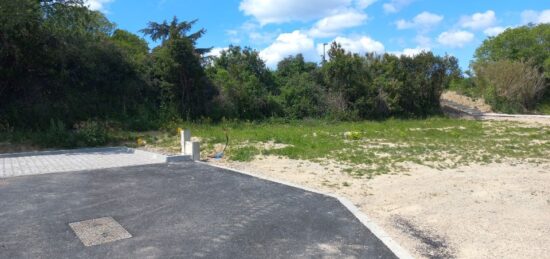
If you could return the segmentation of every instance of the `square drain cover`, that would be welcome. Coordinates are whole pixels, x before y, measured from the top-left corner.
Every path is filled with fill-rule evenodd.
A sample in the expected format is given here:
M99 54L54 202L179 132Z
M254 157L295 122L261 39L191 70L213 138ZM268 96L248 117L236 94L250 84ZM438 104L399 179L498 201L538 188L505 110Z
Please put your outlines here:
M69 225L73 230L78 237L85 246L92 246L111 242L124 239L131 238L131 234L126 231L122 226L111 217L104 217L100 218L77 222L69 223Z

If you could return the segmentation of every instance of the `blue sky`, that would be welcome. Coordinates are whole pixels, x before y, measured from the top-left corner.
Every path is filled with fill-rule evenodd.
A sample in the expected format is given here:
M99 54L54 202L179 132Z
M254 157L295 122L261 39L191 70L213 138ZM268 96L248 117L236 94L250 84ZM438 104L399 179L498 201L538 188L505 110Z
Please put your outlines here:
M441 55L446 53L458 57L462 67L467 68L475 50L486 37L497 35L506 28L519 26L529 23L550 23L550 1L546 0L363 0L160 0L88 0L90 8L104 12L118 27L136 33L150 21L162 22L176 16L181 20L200 19L196 26L207 29L207 33L199 42L200 47L215 47L214 53L232 44L251 47L259 51L262 57L270 67L274 67L279 60L287 56L302 52L309 61L319 61L323 43L337 41L350 51L362 53L371 52L413 55L423 50L429 50Z

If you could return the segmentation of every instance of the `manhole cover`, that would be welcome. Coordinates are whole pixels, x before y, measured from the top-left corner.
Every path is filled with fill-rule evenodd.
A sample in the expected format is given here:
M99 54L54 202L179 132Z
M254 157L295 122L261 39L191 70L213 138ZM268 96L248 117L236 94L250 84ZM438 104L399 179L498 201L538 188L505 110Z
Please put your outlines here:
M124 239L131 238L131 234L126 231L122 226L111 217L104 217L100 218L77 222L69 223L69 225L73 230L78 237L85 246L92 246L111 242Z

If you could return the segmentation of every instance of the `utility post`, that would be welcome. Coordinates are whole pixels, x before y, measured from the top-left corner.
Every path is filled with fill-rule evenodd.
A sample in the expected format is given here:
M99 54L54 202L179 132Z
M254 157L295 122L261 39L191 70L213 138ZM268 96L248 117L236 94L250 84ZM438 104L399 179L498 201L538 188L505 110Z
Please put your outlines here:
M322 60L322 64L325 64L327 62L326 59L326 45L327 47L328 43L323 43L323 51Z

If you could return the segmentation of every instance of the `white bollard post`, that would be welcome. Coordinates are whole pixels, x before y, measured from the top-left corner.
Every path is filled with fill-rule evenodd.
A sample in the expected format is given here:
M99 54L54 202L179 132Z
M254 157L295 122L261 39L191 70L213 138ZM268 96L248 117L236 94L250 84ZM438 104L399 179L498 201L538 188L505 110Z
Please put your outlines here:
M200 142L192 142L192 159L195 161L199 161L200 159Z
M185 155L190 151L186 150L189 149L186 147L186 143L191 140L191 133L189 129L185 129L181 131L181 140L180 138L182 154Z
M183 131L180 131L180 137L181 153L183 155L185 155L185 130L181 130Z
M185 141L185 150L184 155L192 155L192 145L193 145L191 141Z

